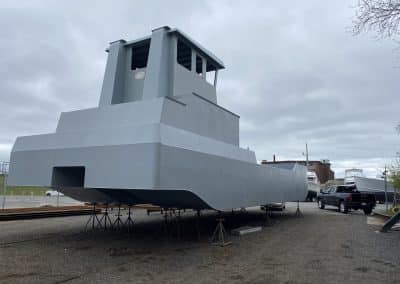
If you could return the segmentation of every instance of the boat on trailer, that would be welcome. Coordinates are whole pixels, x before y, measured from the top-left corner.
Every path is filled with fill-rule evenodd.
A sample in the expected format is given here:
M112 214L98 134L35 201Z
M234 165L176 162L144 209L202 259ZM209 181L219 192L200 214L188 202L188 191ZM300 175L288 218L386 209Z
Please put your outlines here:
M386 182L386 186L385 184L384 175L380 178L369 178L365 176L362 169L351 168L353 169L346 169L345 171L344 184L355 184L358 190L362 192L374 193L377 202L381 203L385 203L386 201L391 202L398 198L396 195L396 190L394 187L392 182L388 180Z
M320 192L321 186L320 182L316 173L315 170L308 170L307 174L308 188L308 195L307 193L306 201L312 201L312 202L316 200L317 196Z
M218 72L225 67L221 60L181 31L167 27L162 27L153 30L150 36L131 41L119 40L110 43L104 78L98 107L61 113L55 133L22 137L18 137L12 149L8 184L51 187L77 200L94 203L133 205L147 203L166 208L212 209L223 211L238 208L301 200L307 196L307 168L296 163L291 169L258 164L254 151L239 147L239 116L218 104L216 92Z

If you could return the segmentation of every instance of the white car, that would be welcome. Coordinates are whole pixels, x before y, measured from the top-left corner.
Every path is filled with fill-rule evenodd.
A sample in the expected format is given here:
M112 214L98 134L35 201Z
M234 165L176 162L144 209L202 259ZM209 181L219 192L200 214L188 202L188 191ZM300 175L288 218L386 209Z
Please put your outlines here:
M60 192L53 190L47 190L45 193L46 196L64 196L64 194Z

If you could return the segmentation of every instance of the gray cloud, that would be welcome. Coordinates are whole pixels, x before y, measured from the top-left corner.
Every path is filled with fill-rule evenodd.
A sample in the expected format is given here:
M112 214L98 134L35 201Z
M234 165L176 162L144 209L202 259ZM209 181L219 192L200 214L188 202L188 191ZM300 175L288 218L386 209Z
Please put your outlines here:
M1 111L0 160L8 159L11 146L17 136L54 131L59 112L96 106L98 101L106 59L104 50L109 42L121 38L132 39L149 34L152 28L165 25L180 28L218 55L228 67L221 74L218 87L219 103L241 115L241 144L256 151L258 159L270 159L274 153L280 158L302 158L305 140L309 142L311 159L330 158L340 176L345 167L364 167L369 175L375 175L376 170L390 160L399 149L400 137L396 135L394 128L400 121L398 110L400 103L399 89L400 61L393 41L374 41L372 36L353 37L345 30L351 23L353 0L324 2L312 0L297 3L289 2L272 3L268 1L115 1L111 2L31 1L16 1L2 2L0 13L0 53L0 105Z

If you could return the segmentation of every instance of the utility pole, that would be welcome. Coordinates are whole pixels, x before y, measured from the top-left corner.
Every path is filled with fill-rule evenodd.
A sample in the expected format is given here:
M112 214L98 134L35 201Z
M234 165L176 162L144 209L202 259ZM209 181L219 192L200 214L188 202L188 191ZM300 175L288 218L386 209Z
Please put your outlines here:
M1 173L3 176L3 192L2 209L4 209L5 208L6 198L7 180L8 172L8 165L10 165L6 162L2 162L1 165L1 170L0 168Z
M3 210L5 207L6 200L6 196L7 180L7 174L5 173L3 173L3 193L2 208Z
M388 211L388 204L387 189L387 167L385 163L385 169L383 174L384 176L384 181L385 197L385 203L386 211Z
M308 151L308 145L306 142L306 165L308 171L309 162Z

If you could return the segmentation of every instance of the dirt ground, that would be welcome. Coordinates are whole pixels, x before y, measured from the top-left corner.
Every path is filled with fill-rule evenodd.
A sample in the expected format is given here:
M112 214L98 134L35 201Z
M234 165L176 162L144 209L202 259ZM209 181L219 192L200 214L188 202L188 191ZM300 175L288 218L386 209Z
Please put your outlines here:
M286 212L273 214L272 224L263 227L263 231L240 237L230 236L231 245L224 247L210 245L208 239L212 234L216 215L210 212L202 216L200 226L201 233L199 241L197 235L195 213L189 212L183 214L180 229L181 238L177 240L177 227L172 225L168 228L171 233L166 234L162 216L158 214L148 216L142 211L135 211L135 230L133 234L122 231L84 230L88 216L71 217L4 222L0 222L0 283L184 283L390 283L400 283L400 231L393 231L387 234L377 233L379 220L373 217L367 217L358 211L346 215L330 210L319 210L315 204L301 203L302 217L295 217L295 204L288 204ZM243 225L265 225L264 214L260 211L255 209L226 215L227 230Z

